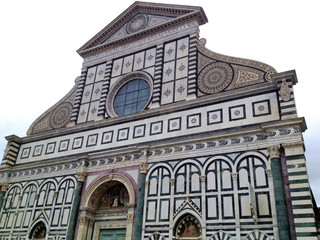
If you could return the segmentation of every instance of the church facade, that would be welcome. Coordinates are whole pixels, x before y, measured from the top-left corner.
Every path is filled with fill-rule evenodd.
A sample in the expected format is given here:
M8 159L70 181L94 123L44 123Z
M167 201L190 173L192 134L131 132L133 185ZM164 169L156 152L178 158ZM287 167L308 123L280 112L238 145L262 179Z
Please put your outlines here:
M187 239L227 240L318 239L315 205L308 179L302 134L306 129L305 119L297 116L293 87L298 81L294 70L279 73L272 67L261 62L218 54L206 48L206 40L199 37L199 27L208 22L202 7L136 2L121 14L80 48L77 53L84 59L80 75L69 93L34 121L25 137L7 136L7 146L0 168L0 240L15 239L58 239L77 240L145 239L154 240Z

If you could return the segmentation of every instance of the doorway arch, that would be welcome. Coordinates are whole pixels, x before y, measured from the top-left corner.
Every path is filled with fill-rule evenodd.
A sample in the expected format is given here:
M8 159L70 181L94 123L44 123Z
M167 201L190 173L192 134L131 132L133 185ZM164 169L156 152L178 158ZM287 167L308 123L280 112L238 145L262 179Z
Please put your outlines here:
M114 230L115 234L118 232L125 233L125 239L131 239L135 201L135 190L133 185L127 177L121 174L113 173L99 178L89 186L81 203L80 210L81 211L78 229L77 239L91 240L92 239L99 239L100 235L108 229L108 235L110 230Z

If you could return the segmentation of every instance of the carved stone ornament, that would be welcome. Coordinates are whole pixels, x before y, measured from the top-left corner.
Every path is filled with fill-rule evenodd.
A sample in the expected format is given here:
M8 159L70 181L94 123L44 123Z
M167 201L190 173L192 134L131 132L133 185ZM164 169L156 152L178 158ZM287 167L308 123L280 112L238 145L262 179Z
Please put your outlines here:
M233 173L231 174L232 178L233 181L237 181L238 177L238 173Z
M127 216L127 221L131 223L132 221L133 223L133 213L128 213Z
M170 179L170 183L172 187L173 186L175 185L175 179Z
M89 223L89 227L92 228L93 228L95 221L94 219L90 219Z
M212 63L204 68L200 73L198 79L198 86L201 91L202 92L208 94L212 94L220 92L224 90L231 82L233 78L233 71L229 64L221 62L214 62L216 63Z
M200 176L200 180L201 182L205 182L206 180L206 176Z
M87 173L85 172L77 172L76 175L78 181L80 181L84 182L85 178Z
M272 170L271 169L267 169L265 170L268 178L271 178L272 176Z
M198 40L198 46L202 47L206 47L205 46L207 42L208 41L204 38L202 38Z
M2 183L0 183L0 185L1 191L6 192L8 190L9 184L4 182Z
M280 150L279 152L280 146L278 145L273 145L275 146L270 146L268 149L269 154L270 158L271 159L276 158L280 158Z
M285 79L283 80L282 81L282 82L279 93L281 98L282 98L282 100L286 102L290 100L291 94L291 89L290 91L289 85L286 81Z
M142 162L140 165L140 172L143 173L147 173L148 163L146 162Z

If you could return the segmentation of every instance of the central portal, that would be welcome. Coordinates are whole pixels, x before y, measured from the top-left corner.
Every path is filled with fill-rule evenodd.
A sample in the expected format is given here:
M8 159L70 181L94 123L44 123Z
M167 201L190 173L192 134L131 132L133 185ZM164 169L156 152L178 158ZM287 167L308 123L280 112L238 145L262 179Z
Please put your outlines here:
M100 240L125 240L126 234L126 229L104 229L100 230Z

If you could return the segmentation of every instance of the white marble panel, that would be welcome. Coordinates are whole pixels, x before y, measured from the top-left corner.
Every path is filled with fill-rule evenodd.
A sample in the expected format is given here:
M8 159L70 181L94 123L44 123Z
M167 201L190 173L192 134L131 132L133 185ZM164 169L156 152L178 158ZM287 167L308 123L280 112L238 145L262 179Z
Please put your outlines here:
M269 207L268 196L267 194L258 194L257 198L258 202L258 208L260 217L261 216L266 216L270 215Z
M162 180L162 192L160 193L164 194L168 194L170 189L170 181L169 177L164 177Z
M100 82L94 84L93 90L92 93L92 97L91 101L95 101L100 99L102 88L103 82L100 81Z
M184 78L188 76L188 57L184 57L186 58L178 59L176 62L176 79Z
M164 104L172 103L173 101L173 90L174 92L173 87L174 83L172 82L170 82L162 85L161 102L162 106Z
M96 75L95 82L98 82L103 80L104 79L106 64L104 64L106 63L102 64L98 66Z
M157 194L157 178L153 178L150 180L149 189L149 193L150 195L154 195Z
M0 224L0 228L3 228L6 221L7 215L7 213L3 212L0 216L1 219Z
M175 61L170 61L172 62L165 63L163 67L163 80L162 80L164 83L170 81L174 80L175 72Z
M186 99L187 98L188 86L187 82L187 78L186 78L179 80L175 81L175 97L174 95L175 101L181 101Z
M123 74L127 73L132 72L133 64L134 64L133 61L133 55L132 55L125 57L123 63L123 67L122 74Z
M207 189L210 190L215 190L216 188L216 184L215 173L213 172L209 172L207 175Z
M23 214L22 210L21 212L20 210L17 215L15 226L18 227L22 226L21 225Z
M232 217L234 216L233 209L233 205L232 196L222 196L223 206L223 216L226 217Z
M177 41L177 58L180 58L188 55L189 51L189 37L184 38Z
M55 209L54 212L53 220L52 224L54 225L58 225L60 213L61 209Z
M148 68L143 70L143 71L149 73L153 78L154 76L154 71L155 67L150 67Z
M149 201L148 204L148 208L147 206L148 211L147 216L147 220L154 220L155 218L156 211L155 213L156 206L156 202L154 201Z
M96 102L91 102L89 111L88 116L88 121L92 121L97 119L97 115L99 107L99 101L94 101Z
M160 220L165 220L169 219L169 200L164 200L159 203L161 203L160 210Z
M240 198L240 210L242 217L249 216L251 216L250 203L249 195L241 195Z
M92 92L93 86L93 84L87 86L85 86L82 97L82 104L85 103L89 102L91 99Z
M169 43L168 42L165 46L164 51L164 60L165 62L170 61L174 59L175 59L176 53L176 41L173 42Z
M217 211L216 207L217 205L217 201L215 197L208 197L207 200L208 207L207 205L208 213L208 217L211 218L216 218L217 216Z
M185 177L183 175L179 175L176 180L176 191L177 193L182 192L186 191L185 190Z
M156 48L151 48L153 49L150 49L146 51L145 62L145 68L147 68L151 66L154 66L155 65L156 53Z
M265 186L266 184L266 178L265 169L263 167L259 167L255 169L256 173L256 182L257 186Z
M31 213L33 212L29 211L25 213L27 214L26 215L24 221L23 226L29 226L30 225L31 217Z
M89 68L87 74L86 81L86 85L93 83L94 81L97 67L91 67L93 68Z
M115 77L121 75L122 66L123 60L123 58L122 58L115 60L113 63L112 71L112 75L110 76Z
M193 175L192 173L191 180L191 190L194 191L199 191L200 189L200 179L199 174L194 173Z
M144 51L136 54L135 53L134 61L134 65L133 69L134 71L143 69L144 63L145 53Z
M89 109L89 105L88 103L86 104L81 105L78 116L78 120L77 123L81 123L86 122L87 117Z
M86 190L88 187L93 181L95 179L99 176L97 175L89 175L91 176L87 176L86 179Z
M224 170L222 173L222 189L230 189L231 187L231 175L230 171Z
M70 209L64 209L62 216L62 222L60 222L64 225L67 225L69 217Z

